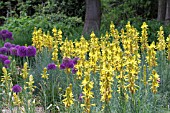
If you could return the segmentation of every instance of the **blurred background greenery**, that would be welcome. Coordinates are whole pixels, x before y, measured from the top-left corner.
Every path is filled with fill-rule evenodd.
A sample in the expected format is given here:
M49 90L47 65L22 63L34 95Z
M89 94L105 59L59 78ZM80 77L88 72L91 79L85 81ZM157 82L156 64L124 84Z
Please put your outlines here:
M0 29L7 29L13 33L15 39L13 43L22 45L26 44L30 45L32 43L31 40L32 34L34 27L41 28L46 32L51 30L54 27L63 31L63 37L68 37L71 39L79 39L82 33L85 16L85 1L77 0L0 0ZM101 0L101 9L102 13L101 20L100 34L104 34L105 32L109 30L109 26L111 21L114 23L119 30L124 27L124 26L129 20L133 26L137 28L138 31L142 31L140 27L144 21L148 24L149 28L148 33L149 31L149 42L156 41L157 37L157 32L160 26L164 25L165 36L166 38L168 35L170 30L170 26L168 25L165 26L163 23L162 21L157 21L158 4L158 0L119 0Z

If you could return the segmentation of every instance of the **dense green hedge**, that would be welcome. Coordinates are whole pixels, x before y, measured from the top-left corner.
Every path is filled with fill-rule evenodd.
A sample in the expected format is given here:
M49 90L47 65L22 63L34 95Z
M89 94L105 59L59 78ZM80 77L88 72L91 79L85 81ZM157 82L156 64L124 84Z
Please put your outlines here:
M83 23L81 19L82 18L74 17L69 17L65 15L61 14L51 14L49 15L37 15L31 16L33 17L28 16L17 18L11 17L7 19L6 23L2 26L0 26L0 30L5 29L7 29L13 33L14 41L13 43L16 44L24 45L25 44L29 45L32 44L31 37L32 39L32 33L34 29L34 27L41 28L42 28L44 32L51 31L52 31L52 28L56 27L57 29L61 29L63 32L63 37L70 37L75 38L80 37L82 29Z

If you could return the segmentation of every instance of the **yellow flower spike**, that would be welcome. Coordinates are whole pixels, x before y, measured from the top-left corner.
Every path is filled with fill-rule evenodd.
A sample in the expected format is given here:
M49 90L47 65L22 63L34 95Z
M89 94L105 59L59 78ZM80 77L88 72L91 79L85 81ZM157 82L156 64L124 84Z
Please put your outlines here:
M60 45L62 44L62 33L61 29L58 30L57 39Z
M95 104L91 104L91 98L93 98L93 92L91 91L93 87L94 82L90 81L90 70L86 70L88 71L85 71L84 75L85 73L84 77L85 76L82 82L82 85L81 85L83 92L82 91L83 96L82 97L84 101L83 105L82 103L81 106L82 107L84 108L84 112L89 113L90 113L90 107L94 105Z
M52 32L56 34L57 33L57 29L54 27L52 30Z
M94 31L92 31L90 36L91 38L95 37L95 35Z
M167 57L170 62L170 35L169 35L166 40L167 50L168 57L167 55Z
M74 57L74 52L73 49L74 51L74 46L72 41L70 39L69 41L67 37L63 43L60 48L63 58L68 57L69 58Z
M152 73L148 81L151 82L151 88L150 88L153 93L156 94L157 93L157 89L159 86L160 79L159 76L155 70L152 70Z
M150 46L148 46L147 53L146 60L148 64L150 69L153 67L157 66L157 64L156 59L157 61L156 55L155 46L155 42L152 42Z
M41 74L43 79L48 79L49 74L47 74L47 69L46 66L43 70L43 74Z
M73 97L72 88L72 84L70 84L69 87L66 88L65 96L64 94L63 96L65 97L62 101L67 109L68 108L75 102L72 101L74 101Z
M8 81L11 81L10 72L9 74L4 66L2 69L3 75L1 79L2 83L4 83Z
M135 83L138 78L138 76L137 76L139 72L139 69L138 64L136 60L135 56L128 56L125 63L126 65L126 69L125 70L127 73L127 75L125 75L127 78L128 85L126 86L129 90L131 93L131 94L135 94L136 91L139 86L138 87Z
M34 79L32 75L29 76L29 81L25 83L29 86L24 88L28 89L27 88L29 89L29 93L32 94L36 87L37 86L32 85L34 84Z
M57 41L57 29L55 27L52 29L54 40L55 41Z
M143 29L148 29L148 24L147 26L146 22L143 22L142 26L140 27Z
M60 28L58 31L58 35L62 35L62 32Z
M148 33L147 32L148 26L145 21L144 23L143 21L142 27L141 25L142 31L142 36L140 37L140 41L142 45L141 44L141 48L142 52L147 49L148 45Z
M29 63L25 62L23 67L21 75L23 78L24 79L26 79L28 76L28 64Z
M98 68L97 62L99 61L100 55L100 47L98 38L95 36L94 32L92 32L91 37L89 44L89 58L90 68L91 68L93 73L96 73L99 67Z
M13 93L13 104L17 106L20 106L22 102L21 101L19 97L16 93Z
M43 41L44 37L43 39L43 33L41 28L37 30L38 29L34 28L33 37L32 38L33 44L32 45L36 47L38 53L39 52L42 50Z
M165 50L166 45L164 35L163 27L161 26L159 31L158 32L158 39L157 48L159 51L164 50Z
M110 35L109 34L107 30L105 36L107 41L108 40L109 40Z

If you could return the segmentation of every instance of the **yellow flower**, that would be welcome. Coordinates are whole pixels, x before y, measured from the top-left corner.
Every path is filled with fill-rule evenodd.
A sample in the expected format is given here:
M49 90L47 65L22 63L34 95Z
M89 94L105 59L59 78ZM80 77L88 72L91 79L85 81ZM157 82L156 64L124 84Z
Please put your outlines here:
M41 74L43 79L48 79L49 74L47 74L47 69L46 66L43 70L43 74Z
M34 79L32 75L29 76L29 81L25 83L29 86L25 87L26 90L28 88L31 94L32 94L32 93L36 87L37 86L32 85L34 84Z
M2 83L4 83L10 81L11 81L10 73L8 73L5 67L2 68L3 74L3 75L1 79Z
M26 79L28 76L28 64L29 63L25 62L23 67L21 75L22 75L23 79Z
M167 46L167 50L168 56L167 57L170 62L170 35L169 35L166 40Z
M83 87L83 93L82 91L83 96L82 97L84 101L84 103L80 105L83 107L84 107L84 111L88 113L90 113L90 107L94 105L95 104L91 104L91 100L90 102L91 98L93 98L93 92L91 91L93 87L93 83L94 84L91 80L90 82L90 71L88 71L83 74L85 74L84 81L83 79L81 87Z
M142 52L147 49L148 45L148 33L147 32L148 26L145 21L144 23L143 21L143 25L141 26L142 30L142 36L140 37L140 41L142 45L141 44L141 48Z
M164 37L164 33L163 28L161 25L159 32L158 30L158 38L157 49L161 51L161 50L165 50L166 45Z
M151 90L155 95L157 93L157 89L159 86L160 79L159 76L155 70L153 70L151 75L148 81L151 82Z
M157 61L156 55L155 46L155 42L152 42L150 46L148 46L147 53L146 60L148 64L150 69L155 66L157 66L157 64L156 59Z
M19 97L16 93L13 93L13 97L14 101L13 99L13 104L17 106L20 106L22 102L21 101Z
M72 88L72 84L70 84L69 87L66 88L65 96L64 94L63 96L65 97L62 101L67 109L69 107L73 104L74 99L73 98Z

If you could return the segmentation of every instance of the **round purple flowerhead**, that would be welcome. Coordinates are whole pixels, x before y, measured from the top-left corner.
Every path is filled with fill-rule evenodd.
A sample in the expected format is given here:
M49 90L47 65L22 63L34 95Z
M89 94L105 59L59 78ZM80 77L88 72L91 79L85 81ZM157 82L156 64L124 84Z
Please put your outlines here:
M13 33L8 31L8 30L1 30L0 33L0 39L4 41L8 38L8 39L13 40L12 34Z
M15 47L16 45L15 44L11 44L11 47Z
M11 47L10 50L10 55L18 56L17 55L17 48L15 47Z
M15 48L19 49L20 47L20 45L16 45Z
M13 86L12 89L13 92L18 93L22 91L22 87L17 84Z
M1 54L0 55L0 60L3 64L5 60L8 60L8 56Z
M56 67L55 63L50 63L49 65L48 63L47 70L55 70L56 68Z
M4 47L8 48L8 49L13 46L12 45L10 42L6 42L4 45Z
M73 68L74 66L73 60L69 58L65 57L67 58L64 58L61 65L60 64L60 69Z
M0 33L0 39L4 41L6 40L7 36L7 34L8 30L1 30Z
M27 47L23 46L20 46L17 51L17 55L21 57L26 57Z
M33 56L33 58L36 54L36 48L33 46L28 46L27 48L26 55L29 57Z
M7 54L8 53L8 49L5 47L1 47L0 50L0 54Z
M76 62L80 59L77 57L73 58L72 60L74 64L74 65L78 63Z
M74 67L72 69L72 74L75 74L78 70Z
M4 63L5 65L9 65L11 61L9 60L5 60Z
M82 101L84 99L82 98L83 94L81 92L79 95L79 101Z

